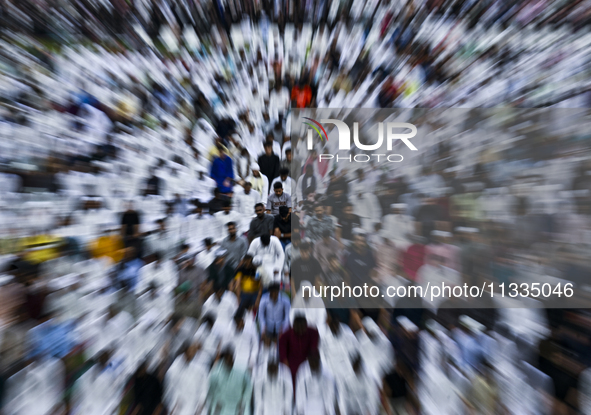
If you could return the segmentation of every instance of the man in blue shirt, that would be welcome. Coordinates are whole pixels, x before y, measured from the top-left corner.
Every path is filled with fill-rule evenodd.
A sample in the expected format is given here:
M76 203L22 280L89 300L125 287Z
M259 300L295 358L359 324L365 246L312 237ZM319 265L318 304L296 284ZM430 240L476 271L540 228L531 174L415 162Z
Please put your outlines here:
M290 303L288 297L284 293L280 293L280 288L279 284L272 284L269 288L269 292L263 295L260 300L258 316L261 332L264 336L277 337L289 328Z
M115 276L115 280L117 288L122 288L132 292L135 290L139 277L139 271L144 266L144 262L139 258L137 256L136 249L133 247L128 247L125 251L125 256L123 260L118 266L118 270Z
M225 153L225 149L222 146L218 147L219 153L219 157L214 158L211 168L211 176L215 181L222 194L232 193L234 175L232 159Z

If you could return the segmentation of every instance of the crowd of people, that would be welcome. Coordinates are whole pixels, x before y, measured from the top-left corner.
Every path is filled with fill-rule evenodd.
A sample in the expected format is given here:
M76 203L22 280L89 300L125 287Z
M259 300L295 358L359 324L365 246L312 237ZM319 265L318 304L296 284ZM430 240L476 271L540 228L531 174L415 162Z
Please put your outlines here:
M591 191L587 110L589 66L588 2L416 1L250 2L114 1L1 2L0 110L0 412L8 415L83 414L179 415L296 414L591 414L591 321L587 308ZM299 117L382 121L378 108L418 125L417 151L401 151L404 163L319 161L318 154L362 154L336 148L335 128L310 152ZM443 298L436 304L413 298L390 298L366 304L314 295L325 286L369 283L380 289L445 281L451 285L523 282L573 283L577 304L527 297L501 301ZM375 136L368 122L359 129L364 142ZM372 108L360 114L340 108ZM316 116L313 107L330 109ZM405 112L395 108L431 108Z

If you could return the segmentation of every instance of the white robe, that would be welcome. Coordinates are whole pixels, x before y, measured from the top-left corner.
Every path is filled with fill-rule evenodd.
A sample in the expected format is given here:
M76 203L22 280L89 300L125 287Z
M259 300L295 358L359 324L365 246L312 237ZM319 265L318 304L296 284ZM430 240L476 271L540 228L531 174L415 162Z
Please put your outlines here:
M292 377L288 367L280 363L278 372L275 377L270 377L267 371L267 365L263 366L254 378L254 415L291 415L292 411L293 393Z
M305 362L299 368L296 377L296 406L295 415L335 415L336 386L335 381L330 372L321 367L320 373L313 375L307 362Z
M340 323L340 332L336 335L328 328L320 331L320 351L322 359L325 364L337 378L344 375L348 375L352 373L351 357L360 351L360 346L357 339L347 324Z
M63 362L57 359L51 358L46 360L34 362L7 380L6 389L6 404L4 410L6 414L15 415L46 415L60 403L65 386L65 368Z
M207 380L209 369L196 355L191 362L187 362L184 355L181 355L175 359L165 376L164 383L164 399L170 411L176 415L195 415L198 409L203 408L207 394Z

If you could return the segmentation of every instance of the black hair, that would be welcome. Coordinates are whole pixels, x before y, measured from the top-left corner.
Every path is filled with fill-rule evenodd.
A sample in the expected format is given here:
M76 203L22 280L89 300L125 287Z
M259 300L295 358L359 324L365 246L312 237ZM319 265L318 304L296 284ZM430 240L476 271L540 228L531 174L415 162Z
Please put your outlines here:
M273 186L275 188L273 189L277 189L281 188L282 190L283 186L282 184L279 180L278 182L275 182Z

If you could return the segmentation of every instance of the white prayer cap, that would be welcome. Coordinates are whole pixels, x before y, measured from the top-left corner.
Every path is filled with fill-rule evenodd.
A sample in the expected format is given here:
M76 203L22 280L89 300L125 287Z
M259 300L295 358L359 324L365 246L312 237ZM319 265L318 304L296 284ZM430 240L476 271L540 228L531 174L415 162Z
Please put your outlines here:
M252 171L260 171L260 167L257 162L253 163L252 163L250 167Z
M409 333L414 333L418 332L418 327L411 321L405 316L398 316L397 319L398 324Z
M460 324L465 327L471 331L475 333L482 332L485 330L485 326L470 317L465 315L460 315L459 320Z
M407 204L405 203L393 203L395 204L391 204L390 207L392 209L405 209L407 208Z
M432 236L443 237L451 237L453 236L452 233L444 231L437 230L433 230L431 233Z

